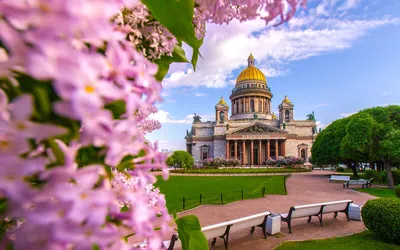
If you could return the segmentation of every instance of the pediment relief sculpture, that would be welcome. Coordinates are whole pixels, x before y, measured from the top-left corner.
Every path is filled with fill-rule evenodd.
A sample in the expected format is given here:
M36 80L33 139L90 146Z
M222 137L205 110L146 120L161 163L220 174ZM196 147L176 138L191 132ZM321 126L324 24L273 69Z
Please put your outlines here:
M253 133L285 133L285 131L280 130L280 129L269 126L268 126L257 124L250 126L239 130L233 133L234 134Z

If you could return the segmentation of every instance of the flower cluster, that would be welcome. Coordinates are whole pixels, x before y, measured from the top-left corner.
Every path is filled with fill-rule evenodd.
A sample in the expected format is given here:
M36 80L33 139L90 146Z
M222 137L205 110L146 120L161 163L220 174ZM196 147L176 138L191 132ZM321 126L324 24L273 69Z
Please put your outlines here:
M269 166L278 166L278 167L282 166L286 166L301 165L305 162L303 158L299 157L289 156L285 157L279 156L278 159L271 159L271 158L264 162L263 164Z
M304 164L305 162L305 160L303 158L299 157L292 156L289 156L285 157L285 159L288 165Z
M2 164L0 168L0 193L7 202L6 216L22 222L19 227L8 231L3 244L12 241L16 249L90 249L95 246L99 248L124 249L131 248L124 240L124 236L133 233L138 237L148 238L148 249L160 249L162 237L169 231L170 218L165 207L165 198L151 185L157 180L148 172L153 168L165 169L165 155L158 152L157 145L146 144L145 133L161 127L159 123L148 119L149 114L156 112L154 105L160 99L161 85L154 77L158 67L140 54L125 38L127 34L110 22L119 11L122 5L132 1L115 0L63 1L43 0L21 1L5 0L0 2L0 35L2 58L0 65L0 77L5 79L0 92L0 157ZM122 204L127 208L120 209Z
M139 3L132 8L124 8L116 18L116 22L120 27L122 29L128 32L128 40L140 51L142 55L152 60L157 59L164 55L171 56L177 41L175 37L164 27L158 22L154 20L146 6L140 3Z
M282 20L277 25L289 20L292 18L299 4L305 6L307 0L262 0L258 1L240 0L229 0L225 1L213 0L196 0L197 7L202 15L202 20L219 24L228 23L234 19L242 21L253 19L260 17L268 23L278 17Z
M208 158L204 160L203 161L203 165L209 167L218 167L222 166L229 167L239 166L240 164L240 160L236 159L232 159L212 158Z

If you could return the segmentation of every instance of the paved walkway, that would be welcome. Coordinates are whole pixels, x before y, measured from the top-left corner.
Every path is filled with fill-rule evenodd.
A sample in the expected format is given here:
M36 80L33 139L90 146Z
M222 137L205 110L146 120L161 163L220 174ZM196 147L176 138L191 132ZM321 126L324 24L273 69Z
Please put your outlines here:
M343 188L342 183L329 183L327 178L323 176L332 173L329 171L321 171L317 170L310 173L300 173L292 175L287 182L288 195L268 195L264 198L240 201L224 205L205 205L179 214L180 217L189 214L194 214L198 217L203 227L209 225L266 211L274 213L288 213L290 206L337 200L352 199L355 204L362 205L368 200L376 197L370 195ZM293 220L292 225L293 234L289 234L286 222L281 224L281 234L277 236L268 236L266 240L262 237L261 229L257 228L253 235L249 234L248 229L230 234L229 243L229 249L234 250L245 249L258 250L272 249L286 241L328 238L336 236L343 236L356 233L365 229L364 224L358 221L354 221L348 222L345 215L340 213L336 220L329 214L324 216L324 227L320 227L317 218L314 218L310 225L306 222L306 218ZM213 249L224 249L222 239L218 239L216 245Z

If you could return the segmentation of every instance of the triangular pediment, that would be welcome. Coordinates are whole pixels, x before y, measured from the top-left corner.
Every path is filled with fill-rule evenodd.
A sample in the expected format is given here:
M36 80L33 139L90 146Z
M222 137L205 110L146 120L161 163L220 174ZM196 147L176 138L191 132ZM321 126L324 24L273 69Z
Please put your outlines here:
M231 132L230 134L250 134L277 133L287 133L287 131L282 130L278 128L265 124L259 123L253 123L255 124L248 125L237 129Z

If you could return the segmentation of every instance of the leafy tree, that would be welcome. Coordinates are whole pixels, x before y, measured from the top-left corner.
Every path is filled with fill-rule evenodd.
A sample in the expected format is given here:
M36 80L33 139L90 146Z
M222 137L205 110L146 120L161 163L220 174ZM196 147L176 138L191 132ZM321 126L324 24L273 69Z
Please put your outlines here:
M194 164L194 159L191 154L188 153L188 152L181 150L177 150L179 151L174 151L174 152L167 160L167 165L170 166L176 166L182 168L191 168Z
M393 105L386 107L376 107L364 110L347 118L336 121L330 125L318 136L312 149L313 158L317 164L324 164L343 163L350 167L356 175L355 165L363 162L378 163L383 163L387 175L389 188L394 189L394 183L391 169L392 166L400 163L400 106Z
M346 118L335 121L319 134L311 150L313 163L319 165L338 164L343 163L349 168L353 170L354 176L357 176L356 165L352 159L348 158L344 158L341 152L341 144L343 140L346 135L346 128L351 119Z

